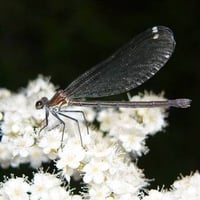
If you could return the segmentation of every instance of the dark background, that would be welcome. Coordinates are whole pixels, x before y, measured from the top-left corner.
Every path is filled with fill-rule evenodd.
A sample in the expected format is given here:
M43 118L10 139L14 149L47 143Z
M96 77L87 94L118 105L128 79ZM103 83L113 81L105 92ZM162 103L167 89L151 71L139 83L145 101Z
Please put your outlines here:
M28 81L36 78L38 74L50 75L54 84L59 85L64 88L80 74L95 64L106 58L113 52L123 44L130 40L133 36L143 31L147 28L157 25L162 25L169 26L174 32L177 44L176 49L172 57L165 67L155 76L149 81L134 91L133 94L144 91L144 89L160 92L164 89L168 98L188 97L193 100L191 109L171 109L169 118L168 119L169 125L166 129L166 132L158 134L147 141L150 151L148 154L139 159L139 166L145 169L144 171L147 178L156 178L151 187L164 184L167 186L173 182L179 174L188 175L190 172L200 168L200 158L199 143L200 139L199 126L199 91L200 69L199 65L200 49L200 22L198 1L193 0L189 1L184 0L130 1L102 1L82 0L64 1L60 0L54 1L35 1L20 0L16 1L0 1L0 87L5 87L14 91L20 88L26 86ZM1 178L5 171L1 170ZM12 168L10 172L14 172Z

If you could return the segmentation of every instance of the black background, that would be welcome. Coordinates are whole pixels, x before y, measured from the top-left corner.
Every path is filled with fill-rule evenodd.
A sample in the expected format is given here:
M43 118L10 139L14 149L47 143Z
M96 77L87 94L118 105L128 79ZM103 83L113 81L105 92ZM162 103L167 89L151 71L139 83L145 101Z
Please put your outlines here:
M144 91L144 89L159 92L165 90L167 98L188 97L193 100L191 109L171 109L169 118L168 119L169 125L164 133L160 133L146 141L151 151L148 154L139 159L139 166L144 169L145 174L147 178L156 178L151 187L166 185L167 186L173 182L180 173L186 175L193 171L200 168L200 160L199 143L200 139L199 126L199 92L200 68L199 64L200 50L200 22L198 1L193 0L189 1L184 0L130 1L118 1L82 0L64 1L60 0L54 1L35 1L20 0L16 1L0 1L0 87L4 87L16 91L21 87L25 87L28 81L35 78L40 74L51 76L54 84L59 85L64 88L79 75L94 65L106 58L123 44L127 42L134 36L148 28L157 25L162 25L169 26L174 32L177 44L176 49L172 57L165 67L156 75L150 80L134 91L133 94ZM7 172L1 169L1 177ZM10 168L10 172L15 172ZM18 171L19 174L23 171Z

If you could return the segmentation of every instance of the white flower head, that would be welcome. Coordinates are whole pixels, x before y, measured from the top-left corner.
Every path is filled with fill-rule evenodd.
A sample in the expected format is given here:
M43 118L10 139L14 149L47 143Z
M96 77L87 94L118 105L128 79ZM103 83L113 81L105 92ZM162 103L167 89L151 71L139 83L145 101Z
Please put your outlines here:
M67 167L74 169L77 169L81 163L85 156L85 151L81 145L80 146L80 141L75 140L77 139L73 139L67 143L64 148L60 150L58 155L60 159L57 162L57 167L60 169Z
M132 196L139 194L140 187L141 188L142 188L147 185L147 183L141 170L139 170L134 164L122 163L119 159L114 162L113 167L114 168L118 167L117 170L113 170L112 168L109 169L113 171L112 172L107 178L106 184L107 184L112 192L113 193L117 196L127 194L132 194Z
M55 188L60 187L61 183L61 180L54 175L52 175L48 173L44 173L40 172L42 173L36 173L34 176L34 178L30 189L31 195L33 199L39 199L45 197L49 192L51 190Z
M24 178L12 178L8 180L3 184L2 190L3 194L7 196L9 200L10 199L21 200L21 199L25 200L29 200L29 197L28 192L30 191L30 187L29 185Z
M83 171L84 172L85 172L83 179L85 183L89 183L93 181L94 183L99 184L103 182L105 178L105 173L108 169L109 168L109 164L106 160L96 159L92 159L89 163L84 166Z
M167 115L164 108L137 108L139 109L135 109L134 115L132 115L143 127L145 132L148 134L154 134L157 132L162 130L167 124L166 125L165 119ZM163 97L163 93L159 94L161 95L159 96L154 95L151 91L150 93L145 92L143 95L141 94L138 96L133 96L131 99L131 101L156 101L165 100Z
M27 85L27 89L24 90L28 98L33 98L34 96L34 100L37 100L42 97L45 96L49 97L53 95L55 90L55 86L50 82L50 78L39 75L37 79L29 82L28 87ZM38 99L35 99L36 98Z
M145 141L146 137L141 130L131 125L128 126L124 125L125 126L121 125L122 126L117 126L111 130L110 135L114 136L116 138L120 141L122 146L126 151L127 152L132 152L136 153L136 154L141 156L141 154L146 152Z
M100 200L104 199L109 200L109 198L111 194L110 190L107 185L103 184L99 186L100 185L92 184L91 183L89 190L89 194L88 194L90 198L91 199L96 200Z
M98 115L97 119L100 123L100 130L106 132L106 131L110 131L110 129L119 123L119 116L115 109L104 109L102 110L98 113Z
M13 156L15 156L19 154L22 157L27 157L29 154L29 149L34 143L34 139L31 135L25 134L27 135L24 135L20 137L19 137L15 140L13 141L13 145L14 144L16 148L14 152L13 151Z
M49 131L44 132L41 136L41 139L39 141L38 146L43 149L43 152L51 158L54 158L55 160L57 151L61 146L61 144L62 132L58 130L60 129L55 128L57 129L53 129Z
M199 194L200 188L200 174L197 172L190 176L182 177L182 179L175 181L172 186L173 188L173 195L180 199L191 199L196 200L200 199L200 192Z
M44 154L44 153L40 147L36 145L33 146L29 148L29 153L30 163L31 167L36 168L40 167L43 162L48 162L48 158L46 154Z
M172 199L176 200L177 198L170 193L170 192L162 190L162 191L152 189L152 190L149 191L147 197L146 195L143 199L142 197L142 200L174 200Z

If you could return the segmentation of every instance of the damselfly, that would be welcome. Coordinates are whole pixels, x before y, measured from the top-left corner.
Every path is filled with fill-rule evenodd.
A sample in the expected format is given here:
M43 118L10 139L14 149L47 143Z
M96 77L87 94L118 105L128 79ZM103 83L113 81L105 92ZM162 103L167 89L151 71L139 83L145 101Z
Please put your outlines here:
M136 108L159 107L171 107L186 108L190 106L191 100L186 98L158 101L140 101L136 102L120 101L96 101L90 99L94 98L109 96L127 92L143 83L150 78L164 66L173 53L175 46L175 42L173 34L169 28L162 26L155 26L138 35L108 58L87 71L70 84L66 89L57 91L53 97L49 100L47 97L43 97L38 101L36 103L36 108L39 109L45 108L46 115L45 119L46 123L40 130L40 131L48 126L48 121L49 113L56 117L63 126L62 133L62 140L61 145L62 145L65 127L65 123L61 117L66 117L75 121L77 124L80 136L81 144L83 146L79 122L78 120L66 114L70 112L76 112L81 113L86 121L84 112L79 110L75 111L62 109L62 105L65 104L68 106L104 107L113 107ZM90 100L84 100L89 98Z

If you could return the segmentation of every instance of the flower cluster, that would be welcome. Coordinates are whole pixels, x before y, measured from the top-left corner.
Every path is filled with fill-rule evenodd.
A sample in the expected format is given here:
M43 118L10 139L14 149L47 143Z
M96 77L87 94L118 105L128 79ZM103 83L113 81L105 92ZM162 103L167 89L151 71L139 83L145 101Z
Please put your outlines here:
M180 200L178 199L184 200L191 199L196 200L200 199L200 193L199 195L200 185L200 174L197 172L190 176L182 177L182 179L177 180L173 183L171 187L172 187L170 191L161 189L163 190L160 191L156 190L151 190L148 192L148 196L144 196L142 199L143 200L162 200L160 199L169 200Z
M142 190L148 183L143 173L130 158L130 153L137 157L147 152L148 149L145 144L148 135L152 135L166 127L167 124L165 120L167 114L165 108L150 108L130 109L126 108L112 109L104 109L97 111L91 108L75 107L61 107L63 113L69 117L58 116L65 122L64 136L63 133L63 125L53 115L49 115L48 126L40 132L41 128L45 126L45 115L44 110L35 110L34 104L38 100L45 96L49 98L55 93L55 86L46 78L39 76L36 80L29 83L27 87L15 94L5 89L0 89L0 122L1 126L0 155L0 164L2 168L13 167L18 167L24 163L30 163L31 168L37 168L41 166L43 162L47 162L51 160L55 161L55 171L59 171L59 177L47 173L39 172L35 174L33 180L29 182L26 177L18 178L11 177L1 183L0 192L0 199L56 199L59 192L59 199L86 199L99 200L105 199L110 200L137 199L141 198ZM72 189L63 186L63 180L69 184L72 178L85 184L82 192L78 195L73 195ZM146 93L131 97L130 101L140 101L163 100L163 94L157 96L152 93ZM147 199L157 199L167 192L150 190L149 195L142 198ZM175 181L173 188L173 192L177 191L176 196L184 185ZM97 124L92 126L85 123L85 119L82 113L84 113L87 122L91 124ZM69 118L78 119L76 120L70 120ZM193 185L194 180L189 182Z
M15 177L7 178L0 186L0 200L13 200L11 199L20 200L39 200L37 199L46 200L54 200L59 198L59 200L75 200L90 199L94 200L98 199L115 200L113 199L122 200L128 200L126 199L135 200L177 200L181 199L185 200L189 199L196 200L200 199L199 189L200 191L200 174L197 172L190 176L182 177L182 179L175 181L172 186L171 190L157 190L153 189L148 191L148 195L132 196L128 193L121 194L121 191L132 189L124 185L124 188L121 188L120 179L116 179L120 177L116 177L112 182L117 185L115 186L119 195L118 198L111 195L109 197L109 189L103 185L99 188L97 184L89 190L88 196L82 195L73 194L73 190L68 189L70 187L62 186L63 182L57 175L41 172L36 173L31 181L28 181L28 177ZM120 188L117 189L117 186L120 186ZM134 191L134 186L132 186L132 187Z
M108 132L112 136L122 145L126 152L131 152L140 156L147 151L147 147L145 145L145 140L148 135L152 135L161 130L167 125L165 121L166 115L167 117L166 109L162 108L142 108L136 109L120 108L119 110L113 109L102 110L98 115L97 119L100 123L100 130ZM145 101L164 100L162 93L160 96L156 96L152 93L145 92L144 94L140 94L131 98L130 101Z
M88 194L91 199L108 199L112 197L114 199L126 199L127 195L130 196L138 196L140 189L147 185L147 183L141 170L139 170L135 164L130 162L130 161L126 154L121 150L119 146L114 143L108 136L103 137L102 132L91 131L92 138L92 142L88 142L86 151L81 147L77 140L70 139L67 144L62 151L59 152L59 158L56 164L57 168L61 170L64 177L69 181L71 175L78 173L80 178L82 177L88 188Z
M34 177L31 182L28 181L28 177L12 177L4 182L1 186L0 189L0 199L5 200L9 200L13 199L18 200L39 200L37 199L46 200L53 200L57 199L59 194L59 200L64 200L68 199L75 200L80 200L83 198L79 195L74 195L71 191L66 188L61 186L62 182L56 175L51 175L53 174L39 172L39 173L34 174Z
M43 95L52 95L55 89L53 85L46 79L39 77L36 81L30 82L27 88L16 94L9 91L5 89L0 89L0 111L2 116L1 123L1 132L0 153L0 163L1 167L6 168L10 166L16 167L23 163L30 163L33 168L40 167L42 162L48 162L48 155L44 153L43 148L41 148L38 141L42 142L43 135L40 140L38 140L38 134L37 136L35 129L42 122L44 118L44 114L40 111L36 112L34 106L34 102L39 98L38 94Z

